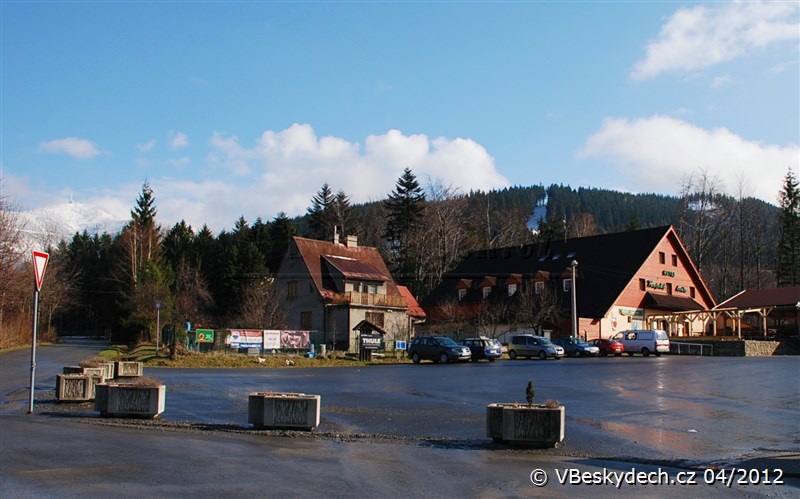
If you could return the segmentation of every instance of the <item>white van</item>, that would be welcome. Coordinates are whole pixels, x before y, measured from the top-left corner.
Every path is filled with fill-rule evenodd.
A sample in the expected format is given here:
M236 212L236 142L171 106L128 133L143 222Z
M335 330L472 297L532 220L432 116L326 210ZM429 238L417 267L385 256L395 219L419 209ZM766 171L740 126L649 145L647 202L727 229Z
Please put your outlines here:
M624 343L624 352L631 356L635 353L640 353L645 357L653 353L658 357L663 353L668 353L670 349L670 344L669 339L665 331L661 330L631 330L622 332L616 334L613 339Z

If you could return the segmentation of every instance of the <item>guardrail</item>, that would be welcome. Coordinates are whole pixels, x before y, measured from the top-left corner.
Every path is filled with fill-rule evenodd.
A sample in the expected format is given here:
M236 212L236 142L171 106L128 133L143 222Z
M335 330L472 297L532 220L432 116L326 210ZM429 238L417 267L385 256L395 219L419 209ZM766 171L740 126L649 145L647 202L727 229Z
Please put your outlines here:
M680 355L704 355L713 356L713 345L698 343L680 342L670 341L670 353Z

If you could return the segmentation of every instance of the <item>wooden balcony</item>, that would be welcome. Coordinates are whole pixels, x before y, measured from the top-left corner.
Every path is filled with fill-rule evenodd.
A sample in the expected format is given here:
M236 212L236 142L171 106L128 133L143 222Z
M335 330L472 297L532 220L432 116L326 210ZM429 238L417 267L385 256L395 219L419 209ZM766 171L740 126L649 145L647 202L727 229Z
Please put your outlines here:
M329 293L327 296L329 304L340 305L363 306L381 308L381 307L390 308L406 308L407 306L404 298L400 296L354 292L347 292L343 293Z

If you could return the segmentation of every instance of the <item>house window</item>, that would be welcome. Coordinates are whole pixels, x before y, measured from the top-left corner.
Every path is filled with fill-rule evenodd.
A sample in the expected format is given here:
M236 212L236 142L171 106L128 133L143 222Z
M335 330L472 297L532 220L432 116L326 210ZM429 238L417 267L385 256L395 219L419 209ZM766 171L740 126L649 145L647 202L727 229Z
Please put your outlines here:
M378 285L374 283L370 283L369 286L368 292L371 294L377 294L378 289Z
M300 328L306 330L312 330L312 312L310 311L300 312Z
M467 291L466 289L459 289L458 292L458 300L461 301L466 297Z
M570 279L564 279L563 284L563 290L564 292L568 292L571 290L572 280Z
M508 296L512 296L516 293L517 289L517 284L509 284L508 287Z
M384 313L380 312L365 312L365 320L366 320L376 326L383 328L384 326Z
M695 289L694 287L690 287L690 296L693 300L695 297Z
M659 263L664 265L666 260L665 257L666 256L664 252L659 252Z
M672 266L677 267L678 265L678 259L677 255L673 255L671 256L672 262Z
M672 288L672 284L667 282L666 287L667 294L672 295L673 293Z
M483 287L482 290L483 299L487 299L491 292L491 287Z
M542 281L538 281L534 283L534 293L538 295L542 293L544 289L544 282Z
M292 300L296 299L297 297L298 283L297 281L291 281L287 283L287 299Z
M646 282L644 278L640 278L639 281L639 287L641 291L645 291L646 289Z

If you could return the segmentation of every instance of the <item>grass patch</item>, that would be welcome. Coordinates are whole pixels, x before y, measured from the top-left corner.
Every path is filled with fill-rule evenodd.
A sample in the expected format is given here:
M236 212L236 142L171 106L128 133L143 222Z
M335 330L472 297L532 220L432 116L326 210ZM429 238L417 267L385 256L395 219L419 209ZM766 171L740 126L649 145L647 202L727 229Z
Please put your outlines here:
M264 354L260 356L256 356L241 354L232 354L218 351L202 353L190 352L181 353L174 358L170 358L168 348L162 348L157 352L154 344L140 344L133 348L129 348L123 345L115 345L99 354L103 357L113 360L137 361L143 362L145 366L158 367L189 368L280 368L343 367L355 367L379 364L394 364L410 362L406 357L398 360L390 353L381 358L373 357L372 362L360 361L356 355L349 355L339 352L322 357L310 358L296 354Z

